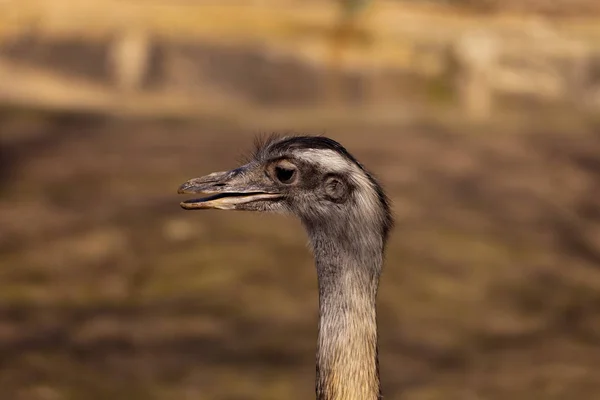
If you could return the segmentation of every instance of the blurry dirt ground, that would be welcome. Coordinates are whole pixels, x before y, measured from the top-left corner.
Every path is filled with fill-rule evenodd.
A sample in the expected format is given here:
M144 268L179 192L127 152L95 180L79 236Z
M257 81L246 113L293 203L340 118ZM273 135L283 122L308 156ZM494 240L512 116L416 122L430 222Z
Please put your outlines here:
M281 216L218 212L184 212L178 207L177 185L191 177L232 167L251 146L256 131L226 121L200 120L193 122L106 119L92 116L22 114L6 111L0 119L0 399L313 399L317 304L316 275L300 223ZM379 176L393 199L397 223L390 245L379 298L381 373L387 399L592 399L600 394L600 124L581 122L567 129L554 125L464 127L416 121L402 125L372 124L330 127L325 133L338 140Z

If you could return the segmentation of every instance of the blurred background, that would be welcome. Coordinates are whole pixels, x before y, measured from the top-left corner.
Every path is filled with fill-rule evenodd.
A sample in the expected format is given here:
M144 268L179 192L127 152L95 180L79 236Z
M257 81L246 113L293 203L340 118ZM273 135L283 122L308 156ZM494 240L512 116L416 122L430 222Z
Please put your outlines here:
M191 177L235 167L257 134L275 132L325 134L339 141L376 173L392 197L397 224L392 236L379 296L380 358L384 393L387 399L600 399L600 3L595 0L345 0L232 0L0 0L0 398L9 400L126 399L314 399L317 298L316 274L301 225L291 218L245 213L183 212L176 187Z

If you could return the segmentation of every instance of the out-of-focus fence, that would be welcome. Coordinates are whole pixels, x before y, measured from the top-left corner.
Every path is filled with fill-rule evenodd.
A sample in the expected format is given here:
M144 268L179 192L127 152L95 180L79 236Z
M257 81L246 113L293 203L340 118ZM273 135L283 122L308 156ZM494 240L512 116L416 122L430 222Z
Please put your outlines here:
M303 5L293 2L258 1L244 3L108 1L50 2L27 0L4 0L0 5L0 102L59 108L103 110L109 112L195 113L232 108L253 108L272 105L309 106L326 102L358 101L363 105L398 105L412 100L416 94L453 99L472 118L485 118L493 112L499 98L524 98L535 101L568 103L583 108L600 109L600 25L591 20L570 20L463 14L440 8L407 6L387 1L377 1L357 20L343 27L334 3L310 2Z

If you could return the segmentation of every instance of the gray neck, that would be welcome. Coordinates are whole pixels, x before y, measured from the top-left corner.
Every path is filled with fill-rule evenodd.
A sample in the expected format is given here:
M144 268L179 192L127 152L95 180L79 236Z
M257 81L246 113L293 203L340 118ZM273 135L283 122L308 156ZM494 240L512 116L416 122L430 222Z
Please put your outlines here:
M319 298L320 312L317 354L317 377L316 388L318 400L376 400L381 398L378 361L376 310L376 299L380 273L383 259L383 245L381 235L374 230L370 233L364 231L364 227L360 231L346 230L334 232L327 229L318 230L313 226L309 231L314 253L319 282Z

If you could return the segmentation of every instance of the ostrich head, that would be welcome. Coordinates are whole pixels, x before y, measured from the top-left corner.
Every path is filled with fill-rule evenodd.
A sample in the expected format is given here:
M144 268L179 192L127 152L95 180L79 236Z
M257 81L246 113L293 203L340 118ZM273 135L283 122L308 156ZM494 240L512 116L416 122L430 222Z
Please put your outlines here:
M202 177L189 180L179 188L179 193L186 194L202 193L209 196L182 202L181 207L188 210L205 209L239 210L282 213L294 215L300 219L314 240L313 233L322 232L336 237L358 232L375 234L366 236L379 237L383 246L392 224L389 202L383 191L372 175L340 144L330 138L315 136L294 136L280 138L272 137L261 143L257 143L256 149L248 163L230 171L212 173Z

